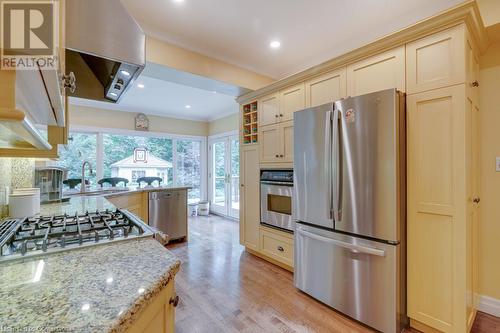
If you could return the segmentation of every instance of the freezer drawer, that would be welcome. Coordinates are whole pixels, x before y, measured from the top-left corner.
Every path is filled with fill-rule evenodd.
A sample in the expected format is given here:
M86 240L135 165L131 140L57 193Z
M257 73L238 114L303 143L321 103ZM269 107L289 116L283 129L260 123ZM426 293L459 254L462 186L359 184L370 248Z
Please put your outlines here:
M362 239L298 224L295 233L295 273L294 278L296 287L315 298L339 311L380 331L388 333L401 332L406 322L404 292L401 291L401 271L398 264L399 260L401 245L392 245Z

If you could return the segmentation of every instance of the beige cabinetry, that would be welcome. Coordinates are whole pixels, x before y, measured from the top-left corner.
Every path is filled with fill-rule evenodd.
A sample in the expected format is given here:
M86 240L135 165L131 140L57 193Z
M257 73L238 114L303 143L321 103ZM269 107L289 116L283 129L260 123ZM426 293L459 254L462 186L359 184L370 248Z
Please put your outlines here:
M178 303L178 298L175 292L174 284L174 280L172 279L157 296L152 299L150 304L144 309L137 313L138 318L126 331L126 333L171 333L175 332L175 308Z
M347 93L346 88L346 68L342 66L342 68L319 76L309 80L305 84L306 107L313 107L335 101L346 97Z
M297 111L301 110L305 108L305 97L304 82L299 84L291 87L281 91L280 94L280 110L278 119L280 123L281 122L293 120L293 113Z
M258 101L259 109L259 126L263 126L268 125L275 124L279 121L280 109L280 100L279 95L280 94L277 93L264 97Z
M260 163L293 163L293 120L273 125L263 126L260 130Z
M240 151L240 238L240 244L252 250L258 251L259 247L260 206L260 192L259 181L260 177L259 162L259 145L252 145L250 146L243 146Z
M407 92L411 94L457 84L464 83L466 78L465 53L465 27L460 25L407 44Z
M127 210L138 217L147 224L149 219L148 217L149 215L148 192L139 192L141 193L118 194L106 197L106 199L119 209L123 209Z
M347 66L347 96L356 96L391 88L396 88L405 93L405 46L403 45L388 51L367 58Z
M479 156L479 114L477 93L469 81L474 78L476 58L473 45L467 36L466 26L461 25L412 43L408 48L408 90L419 92L407 96L408 147L408 314L414 327L425 332L436 330L444 332L468 332L472 326L476 311L477 301L478 242L479 204L478 166ZM442 62L446 70L440 72L444 67L434 68L433 62ZM431 52L432 56L424 53Z
M279 231L274 229L261 226L260 229L260 249L261 253L270 258L276 261L289 267L293 267L293 238L292 234L287 233Z

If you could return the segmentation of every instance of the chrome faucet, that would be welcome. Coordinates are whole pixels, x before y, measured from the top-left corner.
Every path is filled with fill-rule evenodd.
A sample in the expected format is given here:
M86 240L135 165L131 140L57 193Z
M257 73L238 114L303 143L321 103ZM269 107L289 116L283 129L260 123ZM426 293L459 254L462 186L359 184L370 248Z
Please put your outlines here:
M88 165L90 173L91 175L93 171L90 162L86 161L85 161L82 164L82 171L81 184L81 188L80 192L83 193L87 192L86 191L85 170L85 166Z

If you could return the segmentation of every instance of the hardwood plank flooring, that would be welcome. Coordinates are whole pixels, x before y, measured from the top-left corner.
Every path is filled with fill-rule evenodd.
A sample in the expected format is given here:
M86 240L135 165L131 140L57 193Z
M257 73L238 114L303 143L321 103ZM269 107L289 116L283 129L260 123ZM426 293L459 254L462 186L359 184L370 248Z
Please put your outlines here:
M182 260L181 270L176 277L176 289L180 299L176 312L176 333L247 332L330 332L334 333L359 332L373 332L369 328L339 313L296 289L293 284L293 274L248 253L239 244L239 236L238 223L216 216L190 218L188 242L170 244L166 246ZM500 332L500 319L479 313L473 329L473 333Z

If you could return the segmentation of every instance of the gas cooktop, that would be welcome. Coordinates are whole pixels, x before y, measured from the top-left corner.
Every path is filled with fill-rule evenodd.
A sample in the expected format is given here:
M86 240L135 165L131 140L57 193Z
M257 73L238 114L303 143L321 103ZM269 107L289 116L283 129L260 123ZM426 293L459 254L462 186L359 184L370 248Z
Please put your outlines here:
M154 235L147 226L130 213L121 210L111 211L103 211L89 212L82 214L32 217L21 219L6 219L0 225L0 260L12 259L30 255L41 254L109 242L141 237L150 237Z

